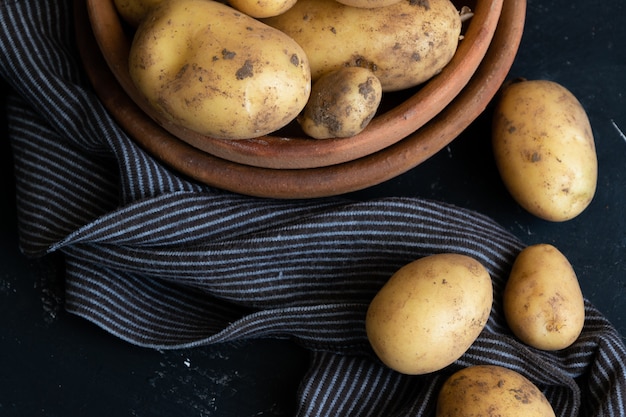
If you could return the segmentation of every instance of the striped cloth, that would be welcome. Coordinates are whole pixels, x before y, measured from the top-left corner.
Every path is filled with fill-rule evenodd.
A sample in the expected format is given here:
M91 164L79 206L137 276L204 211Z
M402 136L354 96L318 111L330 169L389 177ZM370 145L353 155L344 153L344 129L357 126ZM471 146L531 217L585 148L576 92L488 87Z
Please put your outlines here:
M499 296L511 263L523 244L485 216L438 202L407 198L388 198L371 201L348 201L336 198L301 201L268 200L232 194L192 182L155 161L122 132L95 97L82 71L73 41L72 0L0 0L0 70L8 88L6 110L14 158L21 250L35 258L58 251L66 261L65 305L67 310L95 323L128 343L161 349L189 347L254 338L290 338L311 351L309 368L300 385L297 416L433 416L438 388L451 371L474 364L500 364L524 374L542 389L560 416L625 416L626 350L616 329L587 301L584 332L573 346L560 352L541 352L522 345L507 330ZM364 315L369 301L394 270L417 257L440 252L466 253L482 262L492 275L496 294L491 318L477 341L462 358L446 370L425 376L402 376L382 366L371 353L364 330Z

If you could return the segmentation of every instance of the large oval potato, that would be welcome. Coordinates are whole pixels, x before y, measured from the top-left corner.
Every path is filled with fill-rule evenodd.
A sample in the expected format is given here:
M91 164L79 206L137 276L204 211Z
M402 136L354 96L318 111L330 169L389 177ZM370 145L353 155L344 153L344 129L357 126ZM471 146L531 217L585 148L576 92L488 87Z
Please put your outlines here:
M584 298L575 272L568 259L555 247L549 244L536 244L526 248L519 253L514 263L503 293L503 307L507 323L515 335L523 342L538 349L555 350L566 348L575 342L582 331L585 319Z
M510 369L493 365L475 365L460 370L449 377L439 391L436 413L436 417L475 417L479 416L518 417L555 417L555 411L537 386L524 376Z
M521 80L510 84L503 89L494 109L492 140L494 155L502 180L512 196L524 209L540 218L551 221L564 221L576 217L590 204L595 193L597 180L597 159L591 126L583 107L571 92L557 83L546 80Z
M422 83L441 71L452 58L457 49L461 28L461 18L455 6L448 0L436 0L418 1L404 0L388 6L373 8L363 8L344 5L335 0L299 0L292 8L280 15L262 21L288 34L301 45L309 58L313 81L324 74L345 66L369 67L380 80L384 92L405 89Z
M227 139L242 139L258 137L280 129L294 119L304 107L309 97L311 85L310 71L306 54L296 42L283 33L226 5L210 0L179 0L165 2L153 9L140 24L132 42L129 60L130 76L137 87L157 110L173 123L212 137Z
M424 257L410 263L399 269L380 290L370 303L366 316L366 333L374 351L385 365L401 373L413 375L429 373L442 369L461 357L478 337L486 324L491 311L493 298L492 282L488 272L481 263L467 255L444 253Z

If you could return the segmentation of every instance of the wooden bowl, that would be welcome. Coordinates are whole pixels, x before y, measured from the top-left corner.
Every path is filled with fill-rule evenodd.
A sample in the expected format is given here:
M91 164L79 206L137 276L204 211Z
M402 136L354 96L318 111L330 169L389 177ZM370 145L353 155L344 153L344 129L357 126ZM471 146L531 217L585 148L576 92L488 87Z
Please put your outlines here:
M229 141L203 137L194 139L179 137L150 117L141 99L137 97L127 71L127 53L130 41L116 13L111 0L76 0L75 5L77 38L84 66L96 92L105 106L130 136L156 158L198 181L234 192L264 197L285 198L310 198L342 194L377 184L400 174L419 164L447 145L481 113L495 94L508 73L518 48L523 30L526 4L525 0L480 0L476 3L473 17L453 61L436 77L413 92L390 110L377 116L362 134L352 138L317 140L300 137L268 136L253 140Z

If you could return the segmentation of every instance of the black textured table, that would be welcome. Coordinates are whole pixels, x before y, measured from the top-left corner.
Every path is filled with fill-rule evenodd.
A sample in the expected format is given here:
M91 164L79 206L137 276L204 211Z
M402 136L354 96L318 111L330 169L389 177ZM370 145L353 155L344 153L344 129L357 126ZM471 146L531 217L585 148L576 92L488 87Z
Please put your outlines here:
M30 260L21 255L17 246L17 230L10 146L5 139L2 144L0 251L2 269L0 275L0 416L276 416L292 414L299 379L306 368L306 353L290 342L269 340L177 351L155 351L134 347L63 311L62 305L63 275L61 260L53 256L42 260ZM599 161L599 176L596 196L590 207L576 219L563 223L544 222L526 213L512 201L499 180L489 146L490 108L451 145L417 168L391 181L355 194L359 198L400 195L434 198L488 214L528 244L543 242L554 244L569 258L577 273L584 293L621 332L626 335L626 47L626 26L623 22L625 3L621 0L609 0L591 5L578 0L529 0L526 27L520 50L510 75L532 79L543 78L557 81L572 91L587 110L594 131Z

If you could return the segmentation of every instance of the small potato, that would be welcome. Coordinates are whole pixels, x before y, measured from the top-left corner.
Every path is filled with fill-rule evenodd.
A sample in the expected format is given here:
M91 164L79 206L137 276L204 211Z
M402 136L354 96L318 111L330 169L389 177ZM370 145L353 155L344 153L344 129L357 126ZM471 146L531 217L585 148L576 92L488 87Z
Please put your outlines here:
M555 82L544 80L527 81L523 80L511 84L504 88L495 108L492 134L494 157L503 182L512 196L525 210L542 219L558 222L571 219L579 215L590 203L595 193L597 181L597 159L592 131L587 115L578 100L566 89Z
M492 282L488 271L476 260L465 255L445 253L433 255L418 259L399 269L380 290L370 303L365 320L367 336L374 351L383 363L392 369L404 374L418 375L437 371L449 365L462 356L473 343L486 325L492 306L493 297Z
M480 416L517 417L554 417L555 413L551 405L538 387L521 374L507 368L491 365L474 365L458 371L448 378L440 390L436 410L436 417L476 417Z
M574 343L582 331L585 319L584 299L577 277L568 259L554 246L547 244L536 244L528 247L521 251L514 263L503 293L503 307L507 322L513 333L522 341L530 346L544 350L557 350L565 348Z
M313 138L322 139L337 137L350 137L359 133L367 126L374 116L382 98L382 91L380 81L369 69L357 67L345 67L325 75L313 84L309 100L304 110L297 119L304 132Z
M347 6L335 0L298 0L296 4L283 14L262 21L286 33L302 46L308 56L313 82L324 74L346 66L370 68L379 79L384 92L404 89L423 83L441 71L453 57L458 45L461 28L461 18L459 12L450 0L432 0L422 1L404 0L384 7L366 8Z
M229 4L236 9L254 18L264 18L276 16L285 12L295 4L297 0L229 0Z
M132 42L129 59L129 73L137 88L167 121L208 136L224 139L247 139L262 136L282 128L297 117L304 107L309 97L311 85L310 70L306 54L295 41L283 33L226 5L210 0L177 0L164 2L149 13L138 28Z

